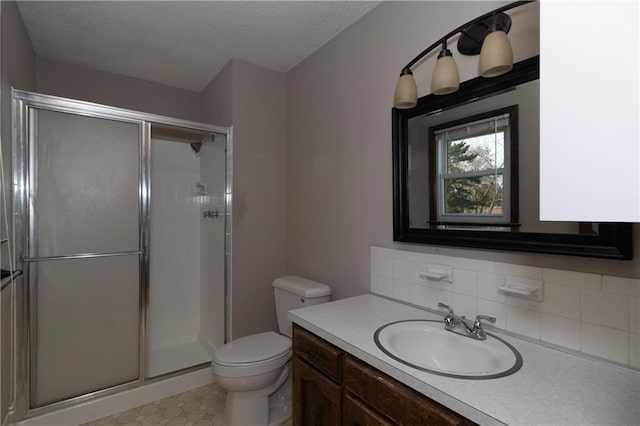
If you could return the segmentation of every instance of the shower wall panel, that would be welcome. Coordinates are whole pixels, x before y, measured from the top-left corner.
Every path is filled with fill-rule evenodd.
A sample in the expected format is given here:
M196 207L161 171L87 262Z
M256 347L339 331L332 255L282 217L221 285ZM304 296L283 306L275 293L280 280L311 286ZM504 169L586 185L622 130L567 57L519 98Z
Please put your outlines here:
M205 217L204 211L217 211L221 213L225 212L225 189L226 167L225 141L223 137L219 136L215 143L207 143L203 145L199 156L200 160L200 181L207 182L208 194L200 196L201 213L200 217L201 239L200 255L201 261L200 320L200 338L210 347L221 347L224 343L224 327L219 326L224 323L225 310L224 305L224 268L225 256L224 249L225 233L223 216Z
M150 269L149 313L150 351L187 343L196 339L199 330L200 290L200 214L195 184L199 179L199 161L189 144L152 138L151 150Z

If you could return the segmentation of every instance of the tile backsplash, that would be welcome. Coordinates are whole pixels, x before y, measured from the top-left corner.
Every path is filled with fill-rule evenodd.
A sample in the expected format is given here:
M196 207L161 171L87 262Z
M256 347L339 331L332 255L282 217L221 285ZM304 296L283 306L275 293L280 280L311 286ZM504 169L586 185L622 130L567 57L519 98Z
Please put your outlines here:
M572 349L634 367L640 369L640 279L570 271L430 254L377 247L371 247L371 292L377 294L435 310L439 301L452 306L456 314L474 318L478 313L496 317L495 327L528 337ZM497 290L509 278L543 281L543 301L528 300L503 294ZM427 269L428 265L450 266L453 272L450 281L435 281L419 277Z

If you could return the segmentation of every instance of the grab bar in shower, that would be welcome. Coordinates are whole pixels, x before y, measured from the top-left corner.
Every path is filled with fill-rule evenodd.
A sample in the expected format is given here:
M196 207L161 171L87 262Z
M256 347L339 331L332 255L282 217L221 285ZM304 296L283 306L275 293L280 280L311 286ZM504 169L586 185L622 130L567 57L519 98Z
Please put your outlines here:
M22 260L25 262L31 262L46 261L57 260L80 259L88 258L111 257L117 256L140 255L144 253L141 251L130 251L128 252L102 253L88 253L68 255L54 256L37 257L25 258Z

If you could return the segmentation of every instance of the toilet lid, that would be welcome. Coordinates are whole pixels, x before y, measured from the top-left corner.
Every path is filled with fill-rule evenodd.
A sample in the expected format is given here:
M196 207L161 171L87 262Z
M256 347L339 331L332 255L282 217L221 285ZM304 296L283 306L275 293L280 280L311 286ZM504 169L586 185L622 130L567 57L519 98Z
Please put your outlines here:
M291 339L271 331L240 338L226 344L221 348L215 352L214 360L220 363L227 364L237 364L258 362L278 357L290 350L291 346Z

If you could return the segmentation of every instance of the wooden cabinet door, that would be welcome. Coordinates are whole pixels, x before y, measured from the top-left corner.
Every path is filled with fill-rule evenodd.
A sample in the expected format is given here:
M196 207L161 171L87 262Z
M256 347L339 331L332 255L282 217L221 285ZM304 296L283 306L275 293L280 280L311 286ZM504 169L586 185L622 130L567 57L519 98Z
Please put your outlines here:
M293 360L293 382L294 392L293 419L294 426L336 426L341 424L342 403L341 398L341 387L296 356Z
M369 407L355 398L351 394L346 393L343 400L343 426L391 426L392 424L377 414Z

